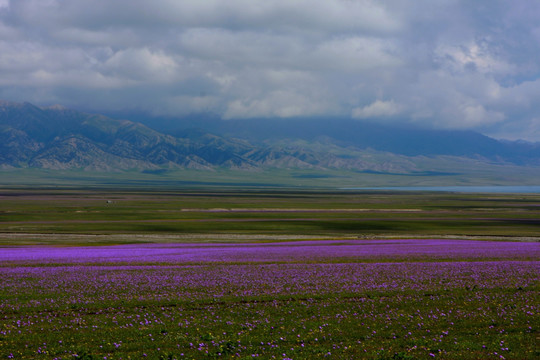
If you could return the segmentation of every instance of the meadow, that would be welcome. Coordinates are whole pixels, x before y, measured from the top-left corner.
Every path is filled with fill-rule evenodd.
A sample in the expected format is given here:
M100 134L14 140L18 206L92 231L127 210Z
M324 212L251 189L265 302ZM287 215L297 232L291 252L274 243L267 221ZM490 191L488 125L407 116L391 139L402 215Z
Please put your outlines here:
M376 191L282 190L275 189L259 190L200 190L196 189L180 191L169 190L113 189L11 189L0 190L0 244L52 244L95 243L164 241L158 239L188 240L195 234L210 234L209 241L216 238L236 240L239 236L251 241L262 235L287 239L292 236L324 238L392 237L449 236L467 237L482 236L507 238L526 237L537 238L540 227L540 194L470 194ZM157 240L151 236L157 234Z
M538 238L540 196L528 194L475 194L260 190L242 191L184 191L47 189L7 189L0 192L0 359L191 359L218 358L305 359L538 359L540 245Z

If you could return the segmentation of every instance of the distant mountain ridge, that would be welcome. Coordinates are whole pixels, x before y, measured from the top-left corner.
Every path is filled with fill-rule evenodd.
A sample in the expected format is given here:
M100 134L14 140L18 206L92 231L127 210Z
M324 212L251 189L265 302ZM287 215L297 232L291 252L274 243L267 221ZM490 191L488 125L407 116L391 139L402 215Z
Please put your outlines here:
M432 156L443 155L473 157L482 156L496 161L503 160L515 163L536 163L540 155L540 143L532 143L524 141L500 141L473 131L461 130L440 130L420 128L414 128L396 125L386 125L344 118L322 118L278 119L232 120L222 121L210 120L202 125L205 129L221 136L243 138L252 142L265 142L270 143L284 139L301 139L307 141L330 141L337 145L344 146L352 146L359 149L371 149L409 156ZM161 131L173 134L178 133L178 128L188 124L164 120L158 121L141 118L142 123L151 124Z
M58 106L40 107L31 104L0 101L0 168L31 167L53 169L79 169L109 171L136 169L140 170L181 168L202 169L228 168L233 169L283 168L294 169L343 169L359 171L413 173L425 171L424 157L445 157L454 162L462 158L501 164L540 165L540 146L536 144L498 141L475 132L459 131L442 131L415 129L395 129L379 125L343 119L322 119L227 121L200 122L197 130L192 123L181 122L153 128L140 122L114 119L103 115L86 113Z

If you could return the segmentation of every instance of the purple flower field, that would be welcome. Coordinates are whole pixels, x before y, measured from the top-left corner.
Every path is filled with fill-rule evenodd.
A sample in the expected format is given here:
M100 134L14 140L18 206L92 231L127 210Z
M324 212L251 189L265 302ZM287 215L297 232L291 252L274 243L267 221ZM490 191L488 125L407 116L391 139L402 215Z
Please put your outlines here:
M0 358L31 359L183 359L219 358L310 359L316 358L347 359L535 359L540 355L536 346L538 331L540 252L540 243L449 240L341 240L337 241L308 241L256 244L155 244L91 247L8 247L0 249Z
M491 258L502 259L540 259L540 247L538 243L528 242L476 241L466 240L351 240L329 241L308 241L254 244L152 244L84 247L55 247L33 246L2 248L0 252L0 263L60 263L64 264L83 263L176 263L233 262L297 262L348 259L365 260L387 258L392 259L415 260L424 259L430 261L442 259L460 260L469 259L487 259Z

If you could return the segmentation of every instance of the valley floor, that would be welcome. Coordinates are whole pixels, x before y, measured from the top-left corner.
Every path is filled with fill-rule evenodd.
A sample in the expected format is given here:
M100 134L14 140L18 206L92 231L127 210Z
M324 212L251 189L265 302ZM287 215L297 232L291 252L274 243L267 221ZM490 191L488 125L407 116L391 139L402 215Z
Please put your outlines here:
M205 358L320 359L538 359L540 246L538 239L540 196L532 194L453 194L376 192L196 191L158 191L48 190L0 191L0 359L198 359Z

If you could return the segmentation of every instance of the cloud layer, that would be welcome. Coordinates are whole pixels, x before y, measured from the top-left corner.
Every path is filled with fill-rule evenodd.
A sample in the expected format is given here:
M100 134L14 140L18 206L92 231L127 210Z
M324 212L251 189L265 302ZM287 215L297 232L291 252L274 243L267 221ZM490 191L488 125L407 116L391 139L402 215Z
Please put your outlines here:
M154 0L0 0L0 98L42 104L59 104L96 111L146 111L156 115L186 116L191 114L212 113L225 118L320 116L343 116L374 121L397 122L440 128L473 129L501 138L540 140L540 2L525 0L508 1L424 0L286 0L264 1L242 0Z

